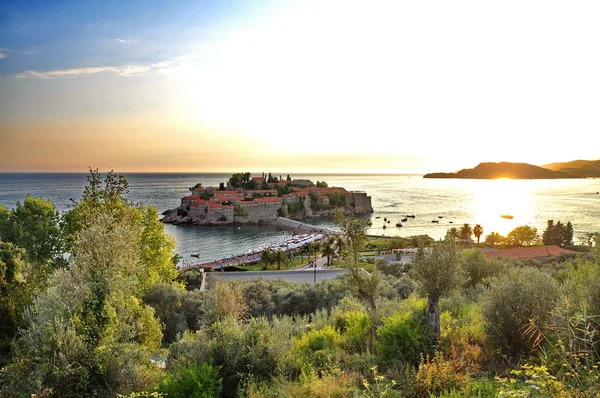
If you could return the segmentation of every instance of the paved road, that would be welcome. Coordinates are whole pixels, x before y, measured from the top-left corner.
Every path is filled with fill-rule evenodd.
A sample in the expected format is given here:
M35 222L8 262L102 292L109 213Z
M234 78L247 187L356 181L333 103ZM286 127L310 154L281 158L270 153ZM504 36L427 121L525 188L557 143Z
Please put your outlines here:
M223 272L207 273L207 277L209 281L214 278L225 279L244 280L261 278L268 279L284 279L291 282L298 283L313 283L314 273L314 269L310 268L309 270L279 271L256 271L234 272ZM316 278L317 282L331 279L337 276L342 275L347 271L343 269L338 269L324 270L318 268Z

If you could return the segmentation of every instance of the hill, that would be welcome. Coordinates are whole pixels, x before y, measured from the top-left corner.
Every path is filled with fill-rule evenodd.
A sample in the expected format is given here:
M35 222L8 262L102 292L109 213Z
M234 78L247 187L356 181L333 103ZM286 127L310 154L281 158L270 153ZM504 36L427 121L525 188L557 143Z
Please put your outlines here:
M520 163L500 162L498 163L490 162L482 163L472 169L464 169L454 173L434 173L426 174L423 178L450 178L473 179L496 179L500 178L521 179L555 179L574 178L574 176L565 172L549 170L541 167L525 163Z
M559 171L568 173L578 177L600 177L600 160L592 161L584 161L576 161L565 163L554 163L548 166L556 167L556 165L564 165L567 167L560 168Z
M544 165L540 166L543 168L555 171L560 171L566 169L579 169L593 164L599 162L598 160L574 160L576 161L562 162L557 162Z

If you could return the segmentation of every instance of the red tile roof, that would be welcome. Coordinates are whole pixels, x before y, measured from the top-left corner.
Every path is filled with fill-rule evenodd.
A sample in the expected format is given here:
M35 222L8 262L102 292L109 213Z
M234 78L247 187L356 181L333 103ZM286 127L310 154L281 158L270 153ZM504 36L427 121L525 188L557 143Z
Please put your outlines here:
M277 190L247 190L247 193L250 194L277 194Z
M549 257L563 253L572 254L577 252L561 248L554 245L552 246L541 246L525 248L520 248L486 251L484 254L488 260L495 258L520 259L537 258Z
M190 196L185 196L184 199L192 200L196 199L200 199L200 196L198 195L188 195Z
M257 182L261 183L265 181L265 178L263 177L252 177L251 180Z

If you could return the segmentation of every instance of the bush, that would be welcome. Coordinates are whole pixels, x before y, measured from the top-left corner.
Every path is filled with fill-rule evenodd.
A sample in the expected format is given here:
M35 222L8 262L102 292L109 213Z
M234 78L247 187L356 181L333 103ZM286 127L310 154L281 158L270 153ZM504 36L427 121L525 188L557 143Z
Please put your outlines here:
M218 377L218 370L205 363L198 366L190 365L192 366L178 368L174 373L167 373L165 378L160 384L159 391L165 394L170 398L212 398L220 396L222 389L222 379Z
M452 361L446 360L441 353L437 352L433 358L422 359L417 374L418 391L421 397L429 397L432 395L437 394L454 389L461 390L465 387L468 381L468 375L460 373L457 369L456 364Z
M298 356L298 360L302 367L307 371L306 367L311 365L319 372L331 368L332 360L337 352L341 342L341 338L337 331L330 326L325 326L323 329L310 331L306 334L296 339L295 340L295 349Z
M527 334L526 330L533 323L539 332L543 332L547 329L549 322L549 316L554 307L559 294L556 282L546 273L533 268L523 268L521 269L513 269L493 282L490 289L482 296L483 312L486 323L486 330L491 346L507 360L519 359L532 353L536 345L537 334Z
M376 331L381 341L378 345L378 350L382 357L387 363L391 363L399 361L416 365L425 349L427 342L426 336L429 334L429 330L425 324L423 314L424 312L425 302L422 300L418 302L413 311L401 311L390 317L384 318L383 325Z

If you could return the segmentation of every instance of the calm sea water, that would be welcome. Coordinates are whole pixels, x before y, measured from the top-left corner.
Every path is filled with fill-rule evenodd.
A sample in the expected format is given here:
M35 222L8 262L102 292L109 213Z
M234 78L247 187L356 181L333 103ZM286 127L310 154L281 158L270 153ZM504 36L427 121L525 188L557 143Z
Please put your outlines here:
M327 181L330 186L342 186L349 190L365 190L372 198L374 213L369 217L373 224L368 233L380 235L405 236L428 234L436 239L442 237L448 228L466 223L483 225L485 235L493 231L505 234L516 226L526 224L543 230L548 219L572 221L576 236L586 232L600 232L600 179L546 180L480 180L424 179L420 176L366 175L306 175L293 175L293 177ZM183 261L209 261L245 251L260 245L272 244L286 238L289 233L270 226L226 227L200 227L165 225L165 230L176 239L178 252L183 256ZM28 194L50 199L60 211L67 210L71 199L79 200L86 181L86 174L0 174L0 205L11 208ZM126 174L130 187L128 198L134 202L157 207L159 212L176 207L181 197L189 193L188 188L201 181L204 186L215 185L229 177L229 173L221 174L209 173L197 174L138 173ZM414 215L399 228L394 225L408 214ZM513 220L500 218L503 213L513 215ZM201 254L198 259L189 257L193 251ZM315 220L312 222L330 225L328 220ZM384 222L386 217L391 223Z

